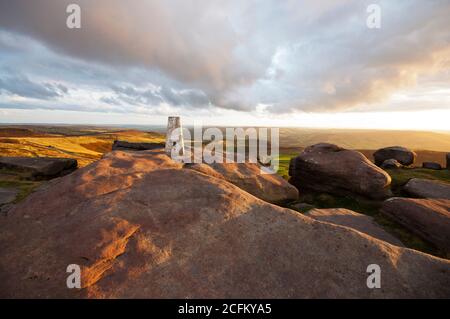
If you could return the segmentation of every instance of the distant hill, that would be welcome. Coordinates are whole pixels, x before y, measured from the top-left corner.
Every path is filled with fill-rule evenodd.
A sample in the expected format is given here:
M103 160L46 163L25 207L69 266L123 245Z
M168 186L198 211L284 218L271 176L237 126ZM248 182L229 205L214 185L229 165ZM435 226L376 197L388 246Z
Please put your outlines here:
M427 132L423 131L367 130L324 129L288 128L280 128L280 146L284 148L304 147L321 142L326 142L336 144L342 147L353 149L361 149L372 150L388 146L398 145L417 150L424 150L446 152L450 152L450 133Z
M38 125L22 124L14 125L4 124L0 124L0 137L11 137L44 136L71 136L92 135L110 132L124 130L119 128L113 128L100 126L72 125Z
M24 128L4 128L0 127L0 137L26 137L51 136L51 134L46 133L37 131L35 130Z
M81 127L59 126L53 127L35 126L37 127L28 126L26 127L0 127L0 156L50 157L55 157L72 158L77 159L80 167L87 165L101 158L103 154L110 151L114 140L125 140L131 142L162 142L164 139L164 135L157 133L134 130L124 130L89 127Z

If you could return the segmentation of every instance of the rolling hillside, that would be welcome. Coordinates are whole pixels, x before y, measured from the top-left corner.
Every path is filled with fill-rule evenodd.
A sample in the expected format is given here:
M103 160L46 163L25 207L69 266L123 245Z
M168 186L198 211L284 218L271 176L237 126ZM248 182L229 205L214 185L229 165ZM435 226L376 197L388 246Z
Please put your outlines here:
M346 148L352 149L375 150L386 146L399 145L416 150L423 150L445 152L450 152L450 134L441 132L409 131L360 130L324 129L282 128L280 130L280 144L282 148L303 147L322 142L326 142L336 144Z
M10 129L6 128L0 128L0 156L54 157L73 158L77 159L80 167L85 166L101 158L103 154L110 151L112 144L116 139L125 140L132 142L160 142L164 140L164 136L157 133L132 130L128 130L88 129L84 129L79 127L75 129L65 127L58 129L53 128L49 130L38 126L36 129L32 128L21 129L13 128Z

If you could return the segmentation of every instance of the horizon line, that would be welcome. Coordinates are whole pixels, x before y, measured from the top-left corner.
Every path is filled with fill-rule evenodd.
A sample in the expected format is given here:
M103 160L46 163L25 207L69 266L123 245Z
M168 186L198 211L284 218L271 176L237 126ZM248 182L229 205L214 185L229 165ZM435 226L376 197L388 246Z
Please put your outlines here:
M235 127L256 128L263 127L269 128L290 129L324 130L342 130L365 131L391 131L414 132L425 132L446 133L450 133L450 130L436 129L435 130L419 129L410 128L406 129L398 128L400 129L390 128L371 128L349 127L319 127L297 126L288 125L284 126L266 125L262 126L250 125L238 125L234 126L228 125L222 125L206 124L202 123L202 127L216 127L220 128ZM114 123L110 124L100 123L67 123L59 122L55 123L37 122L0 122L0 126L78 126L101 127L117 127L121 128L144 127L158 127L165 128L168 124L134 124L130 123L122 124ZM191 124L187 124L182 127L193 127L196 125Z

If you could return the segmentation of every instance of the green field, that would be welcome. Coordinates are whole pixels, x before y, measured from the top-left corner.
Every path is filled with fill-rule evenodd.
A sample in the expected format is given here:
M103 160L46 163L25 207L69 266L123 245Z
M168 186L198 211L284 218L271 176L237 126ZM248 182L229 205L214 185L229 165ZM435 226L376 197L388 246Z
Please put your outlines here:
M278 175L282 176L284 179L288 180L289 178L289 165L291 158L292 158L298 155L297 151L296 153L290 153L280 154L279 157L279 164Z

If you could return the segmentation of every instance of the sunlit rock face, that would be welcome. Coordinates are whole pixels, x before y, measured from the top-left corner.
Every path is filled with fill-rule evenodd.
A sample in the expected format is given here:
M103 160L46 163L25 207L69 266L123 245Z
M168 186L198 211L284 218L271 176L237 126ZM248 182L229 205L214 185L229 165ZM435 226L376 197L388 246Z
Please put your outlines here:
M269 204L227 181L190 169L183 168L182 164L174 162L162 151L153 150L132 153L117 151L107 154L104 158L69 175L52 181L11 210L0 224L0 297L148 298L337 298L449 297L450 293L450 261L393 245L349 228L317 221L289 209ZM382 271L382 289L368 289L366 268L370 264L378 264ZM69 263L81 266L81 289L68 289L66 285L68 274L66 270Z
M300 190L306 189L340 195L355 195L375 199L386 198L389 194L389 188L391 181L390 176L383 170L373 164L361 153L357 151L345 149L333 144L324 143L320 143L308 147L296 157L291 160L289 171L291 177L290 182Z
M211 164L192 164L186 165L186 167L208 175L223 179L235 185L249 193L265 201L273 203L282 203L297 200L299 196L298 190L277 174L263 174L258 164L254 163L215 163Z

